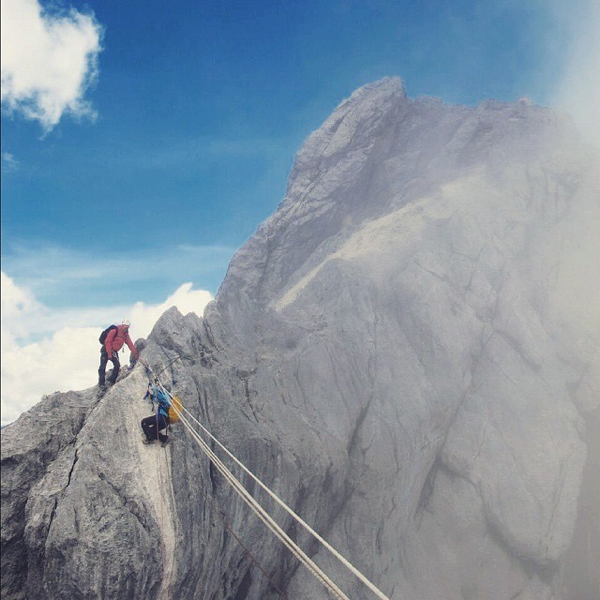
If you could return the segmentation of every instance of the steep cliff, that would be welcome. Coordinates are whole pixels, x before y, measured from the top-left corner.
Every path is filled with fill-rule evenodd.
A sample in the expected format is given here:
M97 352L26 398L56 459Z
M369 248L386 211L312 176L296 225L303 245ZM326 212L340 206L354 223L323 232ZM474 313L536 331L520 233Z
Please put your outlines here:
M597 575L581 566L597 548L598 523L590 521L595 543L573 556L574 530L581 517L579 497L593 494L598 469L586 461L589 430L600 411L600 286L596 268L600 247L600 161L596 152L580 144L566 117L524 101L509 105L489 100L475 107L449 106L434 98L408 99L399 79L386 79L355 91L306 142L297 157L283 203L233 258L219 294L202 319L170 309L156 324L141 358L156 367L180 356L162 376L210 430L314 527L394 600L537 599L586 598ZM167 449L143 446L139 422L150 410L142 400L148 378L140 364L99 400L95 389L52 395L2 432L2 591L5 598L177 598L255 600L280 596L223 525L222 514L291 600L321 598L327 593L231 492L179 425ZM280 509L272 513L351 598L371 598L369 591L295 527ZM254 493L268 508L273 507L260 491Z

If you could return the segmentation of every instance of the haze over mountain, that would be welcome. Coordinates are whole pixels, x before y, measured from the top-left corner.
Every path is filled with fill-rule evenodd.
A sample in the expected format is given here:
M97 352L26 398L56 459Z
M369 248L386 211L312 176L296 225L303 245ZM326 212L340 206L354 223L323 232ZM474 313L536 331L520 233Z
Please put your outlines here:
M582 143L566 115L522 101L510 104L488 100L474 107L447 105L435 98L408 99L400 79L390 78L359 88L307 140L297 156L285 197L276 212L234 256L218 295L202 318L170 309L159 319L144 347L142 360L158 367L180 356L163 375L193 412L229 448L393 600L594 599L600 583L594 565L600 563L598 451L600 412L600 280L596 274L600 243L600 161L598 151ZM139 422L150 410L142 400L148 380L140 364L100 400L95 389L51 395L2 432L2 596L8 598L222 598L255 600L280 597L216 516L210 498L291 600L325 598L327 593L230 491L179 425L167 450L143 446ZM296 529L280 509L272 513L352 599L373 597L358 581Z

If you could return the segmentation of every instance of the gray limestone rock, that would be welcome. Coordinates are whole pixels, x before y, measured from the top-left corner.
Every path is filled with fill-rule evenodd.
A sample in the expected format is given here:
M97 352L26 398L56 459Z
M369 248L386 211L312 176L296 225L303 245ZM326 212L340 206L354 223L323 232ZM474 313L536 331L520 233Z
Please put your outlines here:
M431 98L408 99L398 78L366 85L341 104L298 153L283 203L234 257L216 299L201 318L171 309L159 319L142 352L142 360L158 370L179 356L160 376L193 413L240 459L393 600L532 599L583 598L598 580L583 563L598 561L598 517L582 521L581 503L593 505L599 471L586 452L600 406L600 284L596 268L600 247L600 162L597 151L581 145L566 116L526 103L485 102L475 107L451 106ZM2 432L2 596L8 598L152 598L256 600L279 597L273 582L293 600L325 598L325 591L233 493L181 424L174 425L168 447L142 445L139 421L148 414L145 367L139 363L99 400L94 390L51 396ZM250 486L262 504L351 598L369 598L373 595L260 491ZM272 584L232 535L232 530L267 571ZM589 523L593 544L581 545L581 523Z

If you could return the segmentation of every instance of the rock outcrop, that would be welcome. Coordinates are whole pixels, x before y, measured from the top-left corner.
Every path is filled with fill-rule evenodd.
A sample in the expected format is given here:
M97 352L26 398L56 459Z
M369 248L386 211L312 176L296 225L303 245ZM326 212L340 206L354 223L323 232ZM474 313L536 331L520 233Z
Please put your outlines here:
M158 321L143 352L143 360L158 367L180 356L162 375L213 433L393 600L485 600L586 598L598 577L581 562L598 563L598 523L590 522L594 543L574 554L574 530L581 519L580 494L592 503L598 471L587 456L589 430L600 412L600 284L596 273L600 246L600 162L597 152L581 144L565 116L523 101L510 105L489 100L475 107L450 106L431 98L408 99L399 79L386 79L359 89L307 140L296 159L284 201L234 257L218 295L202 318L170 309ZM325 591L230 491L180 425L167 449L143 446L139 422L150 409L141 399L148 380L140 364L99 400L95 389L51 396L2 432L2 596L6 598L152 598L256 600L280 596L222 524L222 515L291 600L325 598ZM369 592L256 491L262 502L351 598L371 598Z

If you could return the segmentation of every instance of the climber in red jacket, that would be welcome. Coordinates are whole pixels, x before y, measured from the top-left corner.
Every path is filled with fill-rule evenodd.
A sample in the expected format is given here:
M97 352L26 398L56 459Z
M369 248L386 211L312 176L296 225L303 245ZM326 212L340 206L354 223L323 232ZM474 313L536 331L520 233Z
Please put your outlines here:
M138 353L129 335L129 323L126 320L117 326L113 325L106 329L99 338L102 345L101 352L100 366L98 371L99 375L99 387L103 389L106 385L105 380L105 371L108 360L113 362L113 370L109 383L114 384L119 374L120 366L118 352L126 343L132 353L135 361L138 361Z

